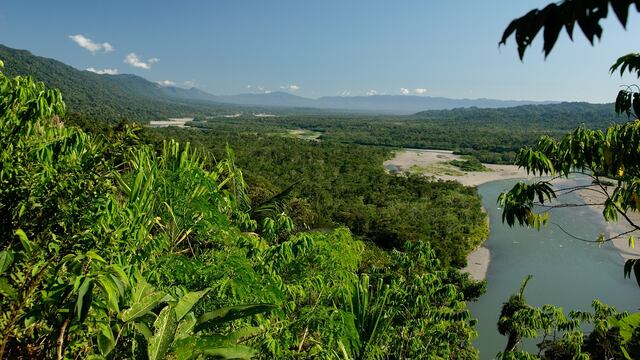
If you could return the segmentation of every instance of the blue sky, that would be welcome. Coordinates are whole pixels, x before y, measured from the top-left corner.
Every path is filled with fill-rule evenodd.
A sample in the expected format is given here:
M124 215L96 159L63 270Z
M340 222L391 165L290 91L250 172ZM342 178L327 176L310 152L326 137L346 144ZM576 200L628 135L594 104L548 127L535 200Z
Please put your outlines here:
M113 70L140 75L150 80L197 87L215 94L227 94L270 91L287 91L303 96L386 94L416 94L462 98L496 98L503 99L612 101L620 85L635 81L630 77L609 76L608 68L620 55L639 50L640 16L632 11L626 32L612 16L603 24L605 31L601 42L592 48L577 28L573 44L564 33L549 58L543 59L540 40L527 53L524 62L519 61L513 41L501 48L496 44L510 20L549 2L528 0L447 1L425 0L316 0L118 1L18 1L0 0L0 44L29 50L37 55L54 58L80 69Z

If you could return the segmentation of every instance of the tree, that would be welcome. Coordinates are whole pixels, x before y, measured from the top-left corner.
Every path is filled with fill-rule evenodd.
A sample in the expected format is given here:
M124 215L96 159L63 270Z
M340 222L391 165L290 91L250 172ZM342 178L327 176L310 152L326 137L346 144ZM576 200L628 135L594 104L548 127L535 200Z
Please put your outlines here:
M640 126L640 88L636 85L629 85L618 93L615 106L616 113L624 113L635 121L610 126L605 132L581 127L559 140L544 135L534 147L520 149L516 156L516 164L535 175L550 175L551 179L528 184L520 182L509 191L500 195L499 201L503 209L503 221L512 226L516 221L521 225L532 226L538 228L548 222L548 209L558 206L582 206L586 204L555 205L549 203L558 196L580 189L598 194L600 201L591 202L587 205L603 205L603 218L608 221L625 220L633 230L607 237L602 234L598 239L580 239L585 241L604 242L627 235L640 228L640 223L632 219L631 213L640 210ZM600 0L584 1L566 0L557 4L553 3L541 10L536 9L511 22L505 31L500 43L504 45L510 36L515 35L520 59L539 31L544 31L544 52L547 56L553 47L563 26L571 38L576 22L591 43L603 33L599 21L607 17L609 4L622 25L626 26L629 8L633 3L640 12L640 0ZM640 54L633 53L620 57L610 68L611 74L618 70L621 75L627 71L640 77ZM552 187L554 181L576 173L583 174L593 179L592 185L568 187L559 189ZM632 259L625 264L625 277L633 271L640 286L640 261ZM635 246L635 238L632 234L629 238L629 246ZM543 205L541 212L534 211L535 205Z
M498 200L503 209L502 220L512 227L516 223L537 228L549 222L548 209L559 206L603 205L603 217L608 221L616 221L622 217L630 226L631 230L606 238L602 233L597 240L580 239L584 241L606 242L629 234L629 246L635 246L635 238L631 233L640 229L640 224L632 218L631 214L640 210L640 122L640 86L630 85L619 91L615 105L615 112L627 114L631 121L610 126L606 131L588 129L583 126L557 140L544 135L535 146L521 149L516 156L516 164L534 174L551 176L551 180L543 180L528 184L520 181L509 191L501 194ZM540 343L541 352L546 349L545 357L590 358L636 358L638 354L638 335L640 328L640 314L619 314L612 308L594 301L594 313L571 312L570 317L574 322L557 323L555 329L567 331L564 339ZM626 27L629 9L632 4L640 13L640 0L592 0L588 1L566 0L559 3L552 3L542 9L535 9L510 23L504 32L500 44L505 44L507 39L514 34L521 60L535 37L542 30L544 34L543 50L546 57L550 53L562 29L566 29L571 40L576 22L590 42L600 38L603 30L598 22L607 17L610 6L621 24ZM577 190L593 191L602 200L586 204L556 205L551 201L559 196ZM619 70L621 76L627 71L640 77L640 54L633 53L620 57L610 68L611 74ZM583 174L594 180L591 185L554 188L553 181L575 173ZM521 355L513 345L512 332L504 331L511 322L505 321L514 317L501 317L498 325L502 325L501 332L510 335L505 353L499 354L503 358L514 358ZM631 259L626 262L624 269L625 278L634 272L640 286L640 259ZM575 331L575 322L593 322L594 329L585 342L582 333ZM510 300L524 300L521 296L514 295ZM522 308L526 308L526 303L517 303ZM542 206L538 212L534 206Z

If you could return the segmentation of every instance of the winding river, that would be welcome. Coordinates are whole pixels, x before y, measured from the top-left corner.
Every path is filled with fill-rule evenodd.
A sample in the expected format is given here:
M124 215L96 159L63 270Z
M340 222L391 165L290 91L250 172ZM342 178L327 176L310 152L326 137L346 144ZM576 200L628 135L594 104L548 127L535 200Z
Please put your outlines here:
M501 222L501 213L496 203L499 193L513 186L516 180L502 180L479 185L478 189L490 217L490 235L485 244L492 254L487 276L487 291L478 301L469 304L470 309L479 322L477 328L479 336L474 343L480 351L480 359L492 359L506 345L506 338L498 334L496 325L502 303L518 290L522 280L529 274L534 275L526 289L525 296L529 303L535 305L554 304L563 308L566 314L570 309L591 310L591 301L596 298L621 310L636 311L640 306L640 291L634 279L623 279L623 259L610 243L600 246L572 239L552 224L539 231L518 227L510 228ZM556 209L551 211L551 220L562 225L565 230L577 236L594 239L605 229L601 214L588 207ZM577 195L569 194L561 201L568 202L579 202ZM527 350L536 351L535 341L524 343Z

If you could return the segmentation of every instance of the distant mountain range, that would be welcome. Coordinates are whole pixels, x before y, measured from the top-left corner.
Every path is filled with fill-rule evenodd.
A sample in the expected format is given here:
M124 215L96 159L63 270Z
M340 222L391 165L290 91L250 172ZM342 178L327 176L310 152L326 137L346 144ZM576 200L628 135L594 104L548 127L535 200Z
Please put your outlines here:
M465 107L492 108L501 108L532 104L548 104L553 102L516 101L488 99L455 99L439 97L395 95L353 96L344 97L340 96L324 97L314 99L297 96L286 92L276 92L256 94L224 95L214 95L196 88L165 87L135 75L124 74L120 75L97 74L92 72L79 70L53 59L36 56L25 50L19 50L0 45L0 58L6 64L3 70L8 76L23 75L30 75L52 87L61 88L65 101L70 109L98 119L110 119L125 118L141 120L158 119L174 116L185 116L217 112L240 111L263 110L282 111L288 109L316 109L327 111L379 113L405 115L427 110L451 109Z
M261 94L245 94L225 96L209 96L209 100L221 103L251 105L286 107L297 107L382 113L405 115L427 110L439 110L466 107L491 108L500 108L536 104L549 104L554 102L519 101L487 99L456 99L440 97L397 95L345 96L330 96L314 99L297 96L286 92L272 92Z

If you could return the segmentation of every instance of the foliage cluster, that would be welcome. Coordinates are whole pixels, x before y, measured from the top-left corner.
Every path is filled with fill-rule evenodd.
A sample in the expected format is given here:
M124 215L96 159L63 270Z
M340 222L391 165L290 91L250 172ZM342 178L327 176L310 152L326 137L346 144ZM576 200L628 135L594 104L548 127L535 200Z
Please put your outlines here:
M460 170L465 171L476 172L489 171L489 169L485 166L476 158L472 156L465 156L464 160L451 160L449 163L454 166L458 167Z

